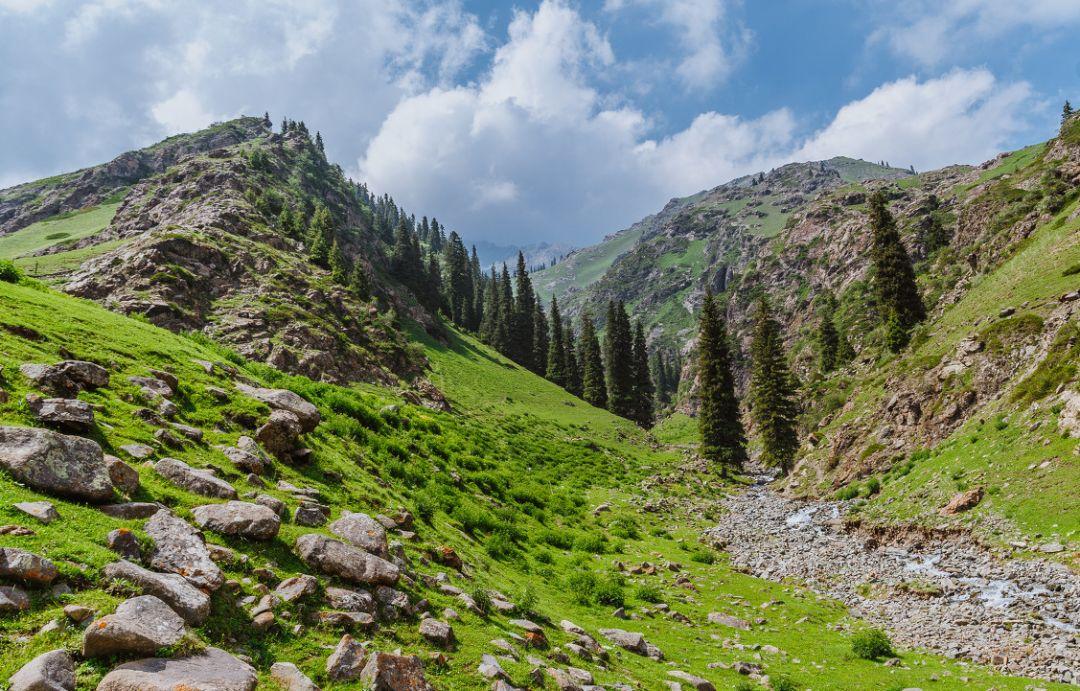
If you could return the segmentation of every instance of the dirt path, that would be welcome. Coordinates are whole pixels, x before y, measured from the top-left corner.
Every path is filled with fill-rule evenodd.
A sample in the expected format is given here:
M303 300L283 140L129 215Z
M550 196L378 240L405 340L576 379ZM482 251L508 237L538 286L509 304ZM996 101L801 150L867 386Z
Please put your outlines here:
M821 593L844 602L859 616L888 630L894 642L904 647L929 649L945 655L993 665L1008 673L1080 684L1080 579L1061 565L1039 561L1001 560L966 539L956 538L928 546L915 534L905 543L881 545L863 535L843 531L840 520L846 509L845 503L792 501L766 488L767 477L759 476L756 485L724 501L731 513L706 535L727 547L733 563L760 577L775 580L794 577Z

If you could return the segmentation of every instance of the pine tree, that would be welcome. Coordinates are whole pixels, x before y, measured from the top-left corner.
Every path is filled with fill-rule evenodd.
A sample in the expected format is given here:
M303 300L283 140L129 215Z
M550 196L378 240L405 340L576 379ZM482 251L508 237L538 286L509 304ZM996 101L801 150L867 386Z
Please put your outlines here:
M704 458L717 467L722 475L740 470L747 460L745 432L741 420L732 371L728 337L723 315L710 291L706 293L699 321L698 356L698 387L700 403L698 426L701 439L701 453Z
M282 209L277 218L277 225L280 232L288 237L297 237L300 233L298 227L298 220L291 209L288 204L284 204Z
M328 262L332 280L341 285L346 285L348 281L349 271L348 263L336 237L332 242L331 248L329 253Z
M433 252L429 254L426 270L426 284L422 299L424 306L432 312L437 312L441 309L443 309L441 289L443 284L442 274L439 259L436 253Z
M281 125L281 134L286 134L289 129L289 122L287 118L283 118Z
M577 351L571 318L567 317L562 327L563 337L563 352L565 359L565 383L564 388L573 395L580 398L583 393L582 375L577 356Z
M528 369L535 371L539 370L539 364L533 358L535 311L535 297L526 267L523 254L519 252L515 277L516 289L513 313L509 334L511 339L511 358Z
M795 397L794 382L787 363L779 325L773 317L767 301L761 298L758 303L751 351L752 365L749 397L751 406L751 414L761 441L762 451L761 458L766 465L780 468L781 472L786 474L791 470L798 447L796 420L798 409Z
M924 319L927 314L917 287L910 258L901 240L893 217L888 210L885 195L879 190L872 195L869 201L871 230L873 234L871 253L874 285L883 323L890 325L890 348L898 345L901 349L906 345L911 328Z
M604 341L604 355L608 401L608 410L617 415L632 419L635 411L634 382L634 369L632 355L633 339L624 303L611 301L609 305Z
M632 346L632 355L634 390L634 410L633 419L642 427L647 429L653 425L654 419L654 398L655 390L650 371L647 343L641 322L637 321L635 325Z
M550 311L550 324L551 332L548 351L545 358L546 366L546 378L556 384L565 388L567 384L566 357L562 318L559 312L557 301L553 294Z
M607 408L607 400L606 377L603 364L600 345L597 338L592 317L586 310L581 316L581 334L579 340L579 361L582 372L582 396L588 403L599 408Z
M327 269L328 265L330 252L334 237L333 221L326 206L320 203L316 208L308 229L308 234L310 245L309 251L312 262Z
M1066 100L1063 107L1061 119L1063 124L1073 115L1074 111L1069 100Z
M320 132L317 131L315 139L315 145L320 154L325 155L324 143Z
M360 261L355 261L349 276L349 286L360 300L366 301L370 299L370 282L366 271Z
M505 262L502 267L497 290L500 308L500 320L497 325L496 342L501 344L500 352L511 359L515 348L515 342L513 336L515 303L511 278Z
M499 323L501 319L498 283L498 278L493 265L490 279L485 281L486 285L484 293L484 300L481 323L479 333L481 341L497 350L502 350L496 343L496 336Z
M265 128L270 129L272 128L272 122L269 115L268 111L264 112L263 124Z
M816 338L819 354L820 370L824 375L834 370L838 364L839 342L839 334L835 325L835 298L827 291L822 298L820 307L818 311L818 325Z
M486 281L480 263L475 245L471 249L469 272L472 285L472 303L470 307L469 323L468 327L470 331L479 332L483 315Z
M467 329L471 329L471 315L473 307L473 282L468 255L459 235L452 231L443 249L443 261L445 270L443 277L443 292L451 319L454 323Z
M533 318L533 342L531 359L534 364L534 372L542 377L546 366L547 356L550 346L549 327L540 298L536 297L534 301Z

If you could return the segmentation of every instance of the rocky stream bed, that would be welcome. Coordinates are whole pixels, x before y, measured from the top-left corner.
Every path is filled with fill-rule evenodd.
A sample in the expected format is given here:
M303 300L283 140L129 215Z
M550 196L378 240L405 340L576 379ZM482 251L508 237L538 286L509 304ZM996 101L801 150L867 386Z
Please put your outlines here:
M845 528L843 519L850 503L821 501L809 502L787 499L767 488L769 477L761 475L750 489L733 495L724 502L729 511L718 525L707 532L707 538L730 552L732 563L753 575L776 581L791 578L805 583L816 591L844 602L856 616L885 629L900 648L922 648L952 657L993 665L1004 672L1080 685L1080 578L1063 565L1041 560L1003 559L964 536L929 537L915 531L888 541Z

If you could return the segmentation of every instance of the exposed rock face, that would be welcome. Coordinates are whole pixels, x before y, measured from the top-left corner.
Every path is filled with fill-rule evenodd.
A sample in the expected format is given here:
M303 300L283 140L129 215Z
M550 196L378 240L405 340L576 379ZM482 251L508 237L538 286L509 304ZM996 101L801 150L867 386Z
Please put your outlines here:
M238 384L237 388L240 392L264 403L276 410L283 410L293 413L297 418L301 426L301 433L312 432L320 422L321 418L317 408L297 394L289 390L252 387L244 384Z
M92 389L109 386L109 372L102 367L93 363L82 361L63 361L53 365L29 363L20 366L20 372L42 390L57 396L72 398L84 389Z
M149 658L120 665L108 674L97 687L98 691L177 691L189 689L193 691L254 691L257 683L257 674L252 666L219 649L210 647L198 655L176 659Z
M237 501L230 501L223 504L213 504L195 507L193 513L195 521L199 526L222 534L243 537L255 540L270 540L276 536L281 524L279 516L272 510L263 505Z
M151 654L162 648L176 644L182 639L186 631L183 619L158 598L150 595L144 595L123 602L113 614L107 615L93 622L86 630L83 640L83 656L96 657L111 655Z
M360 676L361 681L372 691L434 691L434 687L429 684L424 676L423 665L418 657L375 652L370 657Z
M38 491L91 502L103 502L112 498L114 490L100 446L91 440L40 429L0 426L0 464L17 480Z
M220 569L212 560L201 535L191 526L168 511L161 510L154 514L145 525L145 531L155 543L155 549L150 558L150 563L154 568L179 574L196 586L210 590L216 590L224 583L224 577Z
M357 584L368 585L393 585L398 581L400 573L398 567L387 561L339 541L317 534L305 534L296 540L296 550L301 559L308 565L325 573Z
M25 665L11 677L9 691L75 691L76 685L75 664L71 655L65 650L55 650L39 655Z
M72 398L43 398L35 394L27 394L26 398L27 406L41 424L52 426L72 431L85 431L91 429L94 424L94 412L92 407L84 401Z
M201 625L210 614L210 597L178 574L153 572L129 561L120 561L106 565L104 572L105 579L120 580L135 584L145 594L155 596L163 601L193 627Z
M331 532L351 544L371 553L384 558L388 557L388 549L385 529L379 522L366 514L360 513L347 513L329 526Z
M237 495L236 490L228 483L205 470L193 468L180 460L166 457L155 463L154 469L172 483L180 487L204 496L228 499L234 499Z
M360 676L366 661L366 650L352 636L344 634L335 649L328 658L326 664L326 675L332 681L341 683L354 680Z
M0 547L0 577L32 583L48 585L57 577L59 572L56 567L50 560L22 549L9 547Z
M947 505L940 510L941 516L949 516L966 511L978 505L982 500L984 491L982 487L977 487L960 493L956 495L949 501Z

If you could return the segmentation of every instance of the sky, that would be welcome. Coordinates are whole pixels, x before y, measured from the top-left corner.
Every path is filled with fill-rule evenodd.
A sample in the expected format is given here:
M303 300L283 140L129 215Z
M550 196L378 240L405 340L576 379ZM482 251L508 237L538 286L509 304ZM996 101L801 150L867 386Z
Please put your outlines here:
M1080 102L1080 0L518 0L515 4L482 0L184 0L0 0L0 188L109 160L124 151L246 113L301 120L325 137L328 155L351 176L419 215L432 215L470 240L516 245L544 241L586 246L660 208L669 200L788 162L844 155L924 170L954 163L975 163L1054 135L1064 99Z

